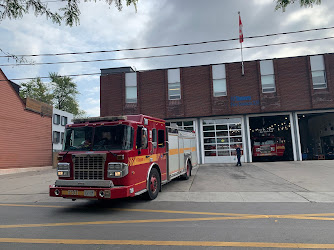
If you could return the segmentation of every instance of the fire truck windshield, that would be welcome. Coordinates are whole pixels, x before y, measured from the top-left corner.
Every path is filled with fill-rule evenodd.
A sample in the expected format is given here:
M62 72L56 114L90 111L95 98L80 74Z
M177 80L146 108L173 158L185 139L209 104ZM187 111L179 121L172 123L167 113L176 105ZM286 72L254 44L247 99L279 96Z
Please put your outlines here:
M132 149L133 143L133 128L129 126L123 125L114 125L112 126L100 126L95 128L94 141L94 143L92 149L95 150L128 150Z
M133 143L133 128L129 126L124 125L120 125L92 127L77 127L67 128L65 133L65 137L64 150L76 151L91 150L97 151L101 150L127 150L132 149Z

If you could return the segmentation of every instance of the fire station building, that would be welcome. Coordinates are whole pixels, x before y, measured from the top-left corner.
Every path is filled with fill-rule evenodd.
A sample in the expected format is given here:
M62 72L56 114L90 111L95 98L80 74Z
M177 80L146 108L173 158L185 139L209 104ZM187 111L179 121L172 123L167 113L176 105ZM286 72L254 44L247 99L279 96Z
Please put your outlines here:
M140 113L164 119L172 126L176 125L184 129L195 131L198 137L198 152L200 163L228 163L235 162L236 147L241 146L243 154L242 162L265 161L294 161L322 159L334 159L334 54L315 55L244 62L244 74L241 69L241 62L143 71L135 71L130 67L101 69L100 86L101 95L100 102L100 116L136 114Z

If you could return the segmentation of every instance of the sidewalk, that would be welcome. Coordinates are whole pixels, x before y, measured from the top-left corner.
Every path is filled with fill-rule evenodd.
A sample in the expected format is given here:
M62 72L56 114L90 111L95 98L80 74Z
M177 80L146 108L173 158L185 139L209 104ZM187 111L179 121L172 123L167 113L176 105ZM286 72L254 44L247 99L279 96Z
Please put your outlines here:
M0 169L0 176L2 175L13 174L27 172L31 172L47 170L52 168L52 166L47 166L43 167L38 167L24 168L20 168L4 169Z
M176 179L162 187L162 191L154 202L165 201L213 202L334 202L334 161L308 161L304 162L285 162L263 163L246 163L241 167L237 167L233 164L208 164L202 165L193 170L191 178L188 181ZM48 197L48 186L54 183L57 178L56 173L56 169L49 167L39 168L29 172L21 172L22 170L12 170L13 174L4 174L0 170L0 203L27 202L51 202L63 201L73 202L70 200Z

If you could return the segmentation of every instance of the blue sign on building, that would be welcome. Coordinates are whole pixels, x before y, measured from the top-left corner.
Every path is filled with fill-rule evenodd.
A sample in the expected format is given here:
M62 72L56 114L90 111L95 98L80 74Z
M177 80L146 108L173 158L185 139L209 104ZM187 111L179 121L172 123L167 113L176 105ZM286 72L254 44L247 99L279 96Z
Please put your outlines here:
M241 106L255 106L259 105L259 100L252 100L251 96L232 96L231 99L231 105L232 107Z

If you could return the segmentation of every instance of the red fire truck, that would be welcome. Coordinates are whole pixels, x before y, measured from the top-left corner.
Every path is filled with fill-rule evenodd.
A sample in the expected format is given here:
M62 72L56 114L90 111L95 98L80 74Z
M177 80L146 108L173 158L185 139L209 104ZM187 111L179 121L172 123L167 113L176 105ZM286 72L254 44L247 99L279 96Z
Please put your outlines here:
M60 197L72 199L111 199L136 196L143 194L149 199L155 199L158 195L162 185L177 177L189 178L193 166L197 165L196 138L194 133L166 127L164 120L144 115L127 115L129 116L106 117L95 117L84 119L75 119L72 124L66 126L63 150L58 157L59 162L57 168L58 179L55 184L49 186L49 195L53 197Z
M256 137L252 138L253 145L252 152L253 157L262 157L266 156L273 157L282 157L284 154L285 148L285 144L284 140L280 137L270 136L263 136L259 137Z

